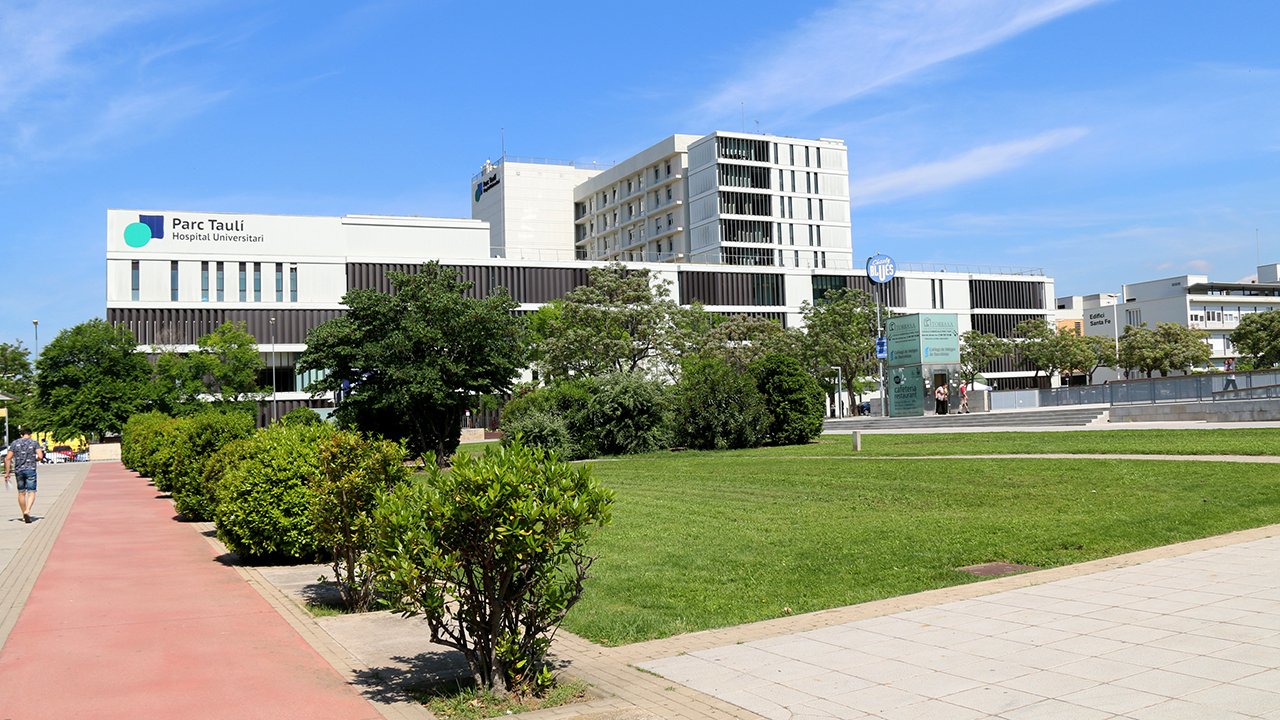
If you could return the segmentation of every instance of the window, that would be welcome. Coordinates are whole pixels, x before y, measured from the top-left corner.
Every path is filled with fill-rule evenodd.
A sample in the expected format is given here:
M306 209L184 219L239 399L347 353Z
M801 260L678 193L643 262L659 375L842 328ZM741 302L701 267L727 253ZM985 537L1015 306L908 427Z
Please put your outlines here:
M284 302L284 280L283 263L275 263L275 280L276 302L280 303Z
M670 202L673 198L673 190L669 185L666 189L666 199Z
M140 299L140 261L131 261L131 300L136 301Z
M220 261L216 263L216 301L221 302L225 300L224 263Z
M627 193L628 195L632 193L633 189L632 181L628 179L627 184Z
M298 268L296 264L292 264L290 267L290 301L295 303L298 302Z
M171 261L171 301L178 301L179 297L179 265L178 261Z
M669 212L666 216L667 226L672 227L674 223L673 218L673 214Z
M201 302L209 302L209 263L206 261L201 261Z
M669 159L665 164L665 175L670 177L672 173L672 167Z
M654 180L655 182L659 181L660 177L660 173L659 169L656 165L653 170L654 174Z
M661 221L657 219L655 219L655 233L660 233L661 231Z
M247 263L240 261L238 274L239 300L241 302L247 302Z
M253 265L253 288L254 292L253 297L254 302L261 302L262 298L262 290L261 263L256 261Z

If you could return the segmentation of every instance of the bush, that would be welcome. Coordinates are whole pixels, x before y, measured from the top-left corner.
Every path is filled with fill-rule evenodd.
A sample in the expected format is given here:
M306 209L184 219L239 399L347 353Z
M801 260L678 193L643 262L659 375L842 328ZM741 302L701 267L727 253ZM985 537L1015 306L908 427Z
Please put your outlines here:
M227 444L251 436L255 429L255 420L253 416L237 410L227 411L209 410L179 420L172 435L171 450L164 453L167 464L164 474L179 513L191 520L212 520L217 497L208 493L204 481L205 468L210 458L221 453Z
M447 473L431 464L424 479L393 488L375 512L375 548L372 559L377 572L379 593L395 610L425 616L434 641L462 651L477 685L503 694L513 690L537 690L551 679L544 662L552 633L579 598L593 558L584 552L591 527L607 524L613 496L590 476L590 468L557 461L543 451L514 442L504 447L489 447L483 456L458 455Z
M620 373L603 376L592 381L583 426L569 429L583 438L592 455L616 455L649 452L664 446L666 439L666 421L667 404L666 389L661 383L650 380L637 373Z
M762 443L769 425L769 414L753 379L749 374L739 372L719 358L704 358L693 361L685 368L674 392L672 418L672 434L676 444L698 449L723 449L756 447Z
M216 509L218 504L219 488L223 479L230 469L239 465L249 459L252 455L253 449L252 436L230 441L218 452L207 459L201 472L200 489L204 498L203 502L208 509L207 516L216 521Z
M770 418L763 439L765 444L778 445L805 444L821 434L825 411L823 389L813 377L804 370L797 359L788 355L769 354L750 364L750 370Z
M353 432L338 432L320 442L321 476L314 486L315 496L311 509L317 542L331 553L334 575L345 605L349 610L362 611L369 609L373 594L373 574L368 559L371 540L372 514L385 492L409 479L409 470L403 465L407 452L401 444L385 440L372 440Z
M145 477L152 477L157 451L164 446L166 434L172 430L175 420L168 416L155 411L131 416L122 429L121 446L121 458L123 465Z
M277 425L257 431L238 451L244 459L225 467L225 473L217 484L214 517L219 536L231 551L251 559L308 559L314 557L318 548L311 512L315 499L313 484L320 475L320 443L336 432L327 425L302 427Z
M666 439L666 388L660 383L646 379L640 374L619 373L587 380L561 381L509 401L502 414L501 427L509 439L521 435L524 443L553 452L561 459L579 459L601 455L647 452L662 447Z
M564 417L551 411L536 410L519 413L516 419L509 419L504 415L502 426L504 433L503 444L509 444L517 440L529 446L543 449L563 460L572 460L581 459L587 456L582 445L574 440Z
M299 407L292 410L280 417L279 422L284 425L291 426L301 426L318 425L324 422L320 415L310 408L304 407Z

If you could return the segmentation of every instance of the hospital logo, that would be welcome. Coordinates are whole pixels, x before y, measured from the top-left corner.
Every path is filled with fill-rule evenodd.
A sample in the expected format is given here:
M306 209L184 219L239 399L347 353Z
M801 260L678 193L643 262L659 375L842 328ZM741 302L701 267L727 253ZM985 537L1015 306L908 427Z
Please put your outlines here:
M160 215L139 215L139 221L126 226L123 234L126 244L133 248L141 248L147 245L152 239L164 239L164 217Z

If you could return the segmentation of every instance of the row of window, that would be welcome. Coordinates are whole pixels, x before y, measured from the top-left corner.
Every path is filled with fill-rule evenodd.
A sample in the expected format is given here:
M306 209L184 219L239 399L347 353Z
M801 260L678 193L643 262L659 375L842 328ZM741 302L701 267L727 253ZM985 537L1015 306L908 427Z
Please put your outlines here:
M234 263L201 261L201 302L224 302L226 298L226 266L231 265L231 271L236 272L238 267L238 302L249 302L250 292L249 278L252 271L252 302L261 302L263 295L263 264L270 273L274 264L274 282L275 302L285 303L286 283L285 263L240 262ZM180 261L170 261L170 301L177 302L180 297ZM141 296L141 261L131 261L131 300L138 301ZM289 302L298 302L298 269L296 264L289 263L288 268L288 292Z
M590 213L604 208L610 204L618 202L620 187L626 187L622 194L624 199L645 188L645 173L642 172L593 195L587 201L575 203L575 219L579 219ZM656 164L649 169L652 173L654 185L661 182L664 174L666 178L670 178L673 171L672 161L669 157L660 165ZM666 197L668 201L672 200L672 191L669 186L666 190ZM658 191L654 192L654 202L658 203Z

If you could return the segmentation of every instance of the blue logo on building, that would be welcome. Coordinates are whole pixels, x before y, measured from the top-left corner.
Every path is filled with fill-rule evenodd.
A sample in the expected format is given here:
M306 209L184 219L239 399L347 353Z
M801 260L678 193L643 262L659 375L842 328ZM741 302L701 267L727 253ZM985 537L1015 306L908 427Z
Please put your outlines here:
M890 256L878 254L868 259L866 267L868 277L873 283L882 284L889 282L894 276L896 272L896 265Z
M484 187L482 183L477 183L475 190L474 197L475 201L479 201L484 193Z
M163 215L139 215L139 221L128 225L124 230L124 239L127 245L134 248L141 248L147 245L152 239L163 239L165 222Z

